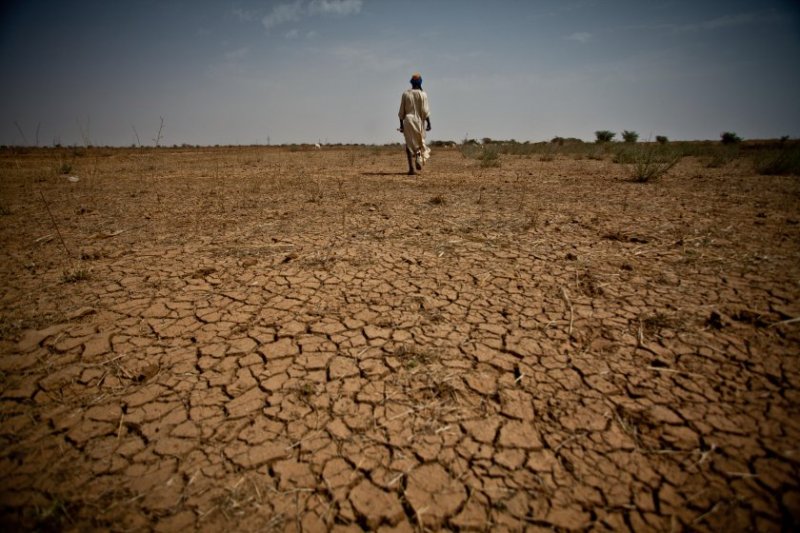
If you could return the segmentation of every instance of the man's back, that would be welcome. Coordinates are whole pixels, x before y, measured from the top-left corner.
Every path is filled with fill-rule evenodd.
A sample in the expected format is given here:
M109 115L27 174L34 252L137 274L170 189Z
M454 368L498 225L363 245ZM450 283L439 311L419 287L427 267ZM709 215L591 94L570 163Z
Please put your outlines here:
M407 115L414 115L424 121L429 115L429 107L426 93L420 89L408 89L402 94L399 116L401 120Z

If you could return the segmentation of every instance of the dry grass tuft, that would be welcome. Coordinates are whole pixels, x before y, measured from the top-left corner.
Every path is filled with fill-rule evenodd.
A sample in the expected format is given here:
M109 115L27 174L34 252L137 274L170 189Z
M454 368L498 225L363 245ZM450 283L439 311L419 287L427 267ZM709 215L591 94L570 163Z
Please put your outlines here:
M62 273L61 281L64 283L76 283L81 281L85 281L90 279L90 274L88 270L80 267L72 267L64 270Z

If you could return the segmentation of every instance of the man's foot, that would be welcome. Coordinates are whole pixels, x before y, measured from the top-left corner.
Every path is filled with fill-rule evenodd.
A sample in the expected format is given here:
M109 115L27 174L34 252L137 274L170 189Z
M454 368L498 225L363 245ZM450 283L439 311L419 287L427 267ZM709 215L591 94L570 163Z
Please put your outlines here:
M410 175L416 175L416 171L415 173L414 169L409 169L407 174Z
M417 170L422 170L422 162L423 164L421 153L418 152L415 157L415 165Z

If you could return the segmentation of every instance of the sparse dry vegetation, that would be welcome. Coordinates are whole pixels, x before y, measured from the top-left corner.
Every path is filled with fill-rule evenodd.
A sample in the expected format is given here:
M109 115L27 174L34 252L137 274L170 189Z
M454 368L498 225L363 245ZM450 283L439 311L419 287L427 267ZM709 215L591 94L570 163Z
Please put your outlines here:
M406 177L403 147L329 146L106 149L94 147L0 151L2 225L0 360L1 517L10 530L175 530L365 529L490 530L500 528L707 530L779 529L788 522L800 472L786 445L798 441L798 309L800 183L790 162L797 141L739 142L721 166L707 166L723 147L720 142L591 143L561 138L543 144L496 140L437 147L420 176ZM640 171L653 185L630 184ZM60 172L69 162L78 181ZM484 166L487 152L503 164Z

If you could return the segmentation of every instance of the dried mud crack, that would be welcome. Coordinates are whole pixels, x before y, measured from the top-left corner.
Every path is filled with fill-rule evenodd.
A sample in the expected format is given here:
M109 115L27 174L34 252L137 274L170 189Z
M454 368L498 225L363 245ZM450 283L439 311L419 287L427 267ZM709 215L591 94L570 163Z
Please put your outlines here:
M294 152L275 148L98 151L74 160L77 184L51 172L61 154L43 150L0 156L2 200L11 213L3 216L0 323L0 519L8 528L91 530L513 530L790 530L800 522L800 328L800 227L795 222L800 204L800 184L795 177L757 177L743 167L707 169L689 157L657 184L628 184L609 161L559 159L547 162L505 155L499 168L484 169L454 149L440 149L417 179L389 174L403 163L401 151L355 148ZM40 190L75 257L67 257L41 204Z

